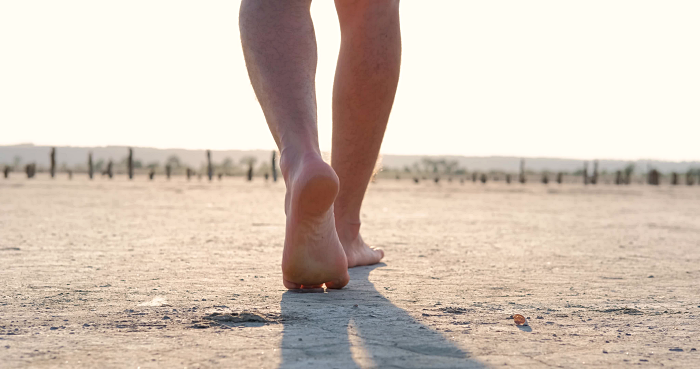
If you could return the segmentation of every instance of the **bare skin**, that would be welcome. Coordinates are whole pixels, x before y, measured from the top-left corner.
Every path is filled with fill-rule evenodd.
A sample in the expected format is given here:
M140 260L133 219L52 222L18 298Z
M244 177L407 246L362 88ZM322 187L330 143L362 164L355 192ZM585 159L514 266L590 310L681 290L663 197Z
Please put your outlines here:
M360 234L360 210L368 184L372 176L393 103L399 77L401 54L401 41L399 21L399 1L379 1L373 0L357 1L335 0L341 28L341 45L336 70L333 94L333 134L331 163L340 180L340 191L335 203L336 226L340 240L346 252L349 267L378 263L384 256L383 250L372 249L364 242Z
M322 160L318 143L315 85L317 55L314 29L310 14L311 0L243 0L240 12L240 30L245 59L251 81L271 132L281 152L280 165L287 189L285 208L287 219L282 265L284 285L289 289L321 287L341 288L349 282L348 267L378 263L384 252L366 246L359 233L359 217L361 204L376 161L396 89L400 60L400 41L398 17L398 0L336 0L336 6L341 25L342 41L334 88L334 121L332 167Z
M341 288L348 283L347 260L335 228L333 213L333 203L338 193L339 181L332 168L314 153L304 153L305 157L297 158L293 162L285 161L281 162L283 175L287 186L285 201L285 211L287 216L285 240L282 264L284 286L290 289L309 288L317 288L324 284L329 288ZM289 155L283 158L290 159Z

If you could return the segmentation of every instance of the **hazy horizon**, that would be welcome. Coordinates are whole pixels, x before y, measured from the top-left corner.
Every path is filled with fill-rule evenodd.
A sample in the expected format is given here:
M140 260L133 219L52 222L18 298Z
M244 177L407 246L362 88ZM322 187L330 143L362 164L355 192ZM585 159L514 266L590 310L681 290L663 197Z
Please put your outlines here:
M473 155L451 154L426 154L422 153L404 154L397 154L382 151L379 156L396 156L455 157L460 156L470 158L501 158L505 157L510 158L537 159L568 160L573 160L592 161L596 160L603 161L627 161L631 162L638 161L653 161L683 163L684 162L698 162L699 160L667 160L655 158L643 157L626 159L624 158L598 157L588 158L579 158L559 156L530 156L508 155ZM260 148L242 149L234 148L220 149L198 148L166 147L144 146L138 146L118 144L100 145L42 145L26 142L25 143L5 144L0 144L0 147L22 146L45 147L93 148L106 148L113 147L126 148L130 147L136 149L140 148L145 149L170 150L207 151L205 150L220 151L275 151L280 152L275 148ZM322 150L323 153L330 153L330 150Z
M700 3L692 1L663 2L622 0L578 3L543 1L464 2L455 0L431 4L404 1L401 5L403 48L401 80L381 154L486 157L495 156L544 158L699 161L700 102L700 56L695 35L700 34ZM58 146L111 146L227 150L273 150L275 146L251 87L244 64L238 33L238 2L214 1L203 3L158 0L109 3L74 0L56 2L41 0L34 2L0 2L0 45L7 56L0 60L0 145L27 143ZM340 35L332 1L313 1L312 10L318 45L317 87L320 147L330 151L332 82Z
M437 162L452 163L453 168L480 172L501 171L514 173L519 171L521 160L524 159L527 170L549 172L576 172L584 167L586 161L592 169L593 160L555 157L481 156L441 155L401 155L383 154L379 159L380 167L385 170L394 169L404 170L407 166L413 172L416 167L425 169L426 159ZM94 163L111 160L124 165L128 153L127 146L76 147L64 146L56 146L56 162L63 168L84 168L89 153L93 153ZM177 161L188 167L198 168L206 164L206 155L204 149L158 148L133 146L133 159L141 165L163 165L173 157L177 157ZM600 170L611 172L624 169L632 165L640 172L656 169L663 173L696 171L700 171L700 161L662 161L650 159L631 160L621 160L597 158ZM0 165L17 165L21 167L22 163L36 163L40 168L48 166L51 146L22 145L18 146L0 146ZM212 163L242 163L253 157L259 166L267 168L271 159L271 150L211 150Z

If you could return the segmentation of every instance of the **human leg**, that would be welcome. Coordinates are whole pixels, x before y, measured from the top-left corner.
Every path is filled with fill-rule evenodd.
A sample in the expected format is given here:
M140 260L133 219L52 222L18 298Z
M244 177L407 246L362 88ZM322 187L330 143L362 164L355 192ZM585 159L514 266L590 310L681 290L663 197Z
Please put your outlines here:
M335 202L336 229L340 240L346 252L349 267L378 263L384 255L383 251L369 248L360 235L360 210L365 193L373 172L393 103L398 82L401 56L401 44L398 0L335 0L341 28L341 45L336 70L333 93L333 135L331 164L340 179L340 190Z
M284 284L287 288L317 287L325 283L328 288L342 288L349 280L346 257L336 232L333 214L333 204L338 192L338 178L331 167L322 160L319 149L316 116L315 78L317 57L314 30L310 15L311 0L244 0L241 5L239 23L242 45L250 79L272 134L281 152L280 165L287 189L285 201L286 229L282 265Z

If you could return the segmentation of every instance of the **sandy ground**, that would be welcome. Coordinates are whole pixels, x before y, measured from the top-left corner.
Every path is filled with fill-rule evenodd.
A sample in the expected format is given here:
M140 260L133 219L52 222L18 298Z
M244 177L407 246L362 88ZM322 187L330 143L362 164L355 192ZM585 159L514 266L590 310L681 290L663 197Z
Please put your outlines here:
M311 293L288 292L282 287L280 265L284 226L283 185L237 179L208 183L175 178L171 181L83 179L27 180L16 174L9 180L0 180L0 367L108 367L365 368L434 368L627 366L698 367L700 360L700 187L590 186L577 185L420 183L387 180L371 185L363 215L364 240L386 249L387 257L381 265L351 269L352 282L343 290ZM528 316L529 327L515 326L511 314Z

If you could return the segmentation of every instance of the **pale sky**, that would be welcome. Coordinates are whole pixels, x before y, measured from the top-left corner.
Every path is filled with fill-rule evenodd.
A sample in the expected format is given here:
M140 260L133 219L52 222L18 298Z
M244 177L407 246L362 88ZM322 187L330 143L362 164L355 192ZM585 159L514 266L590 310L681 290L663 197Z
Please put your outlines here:
M484 156L501 155L582 158L700 160L700 1L639 1L528 1L404 0L401 5L403 60L399 89L382 150L386 154L416 154ZM238 31L238 1L121 0L117 1L37 1L0 1L0 145L23 143L78 146L121 145L200 149L270 149L275 147L247 77ZM339 44L338 23L331 0L315 0L312 7L319 49L317 84L321 149L330 150L332 80Z

